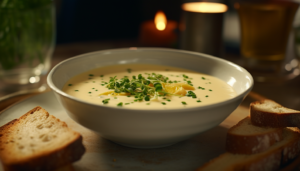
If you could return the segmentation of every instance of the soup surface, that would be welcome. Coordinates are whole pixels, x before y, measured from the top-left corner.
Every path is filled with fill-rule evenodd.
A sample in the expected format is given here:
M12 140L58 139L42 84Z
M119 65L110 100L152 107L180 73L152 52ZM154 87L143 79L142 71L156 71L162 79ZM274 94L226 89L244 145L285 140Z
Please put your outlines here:
M137 64L126 64L124 65L117 65L107 66L91 70L78 75L70 79L63 88L63 91L70 95L91 103L102 105L125 108L146 109L176 109L201 106L211 104L229 99L237 95L236 94L232 87L220 79L207 75L184 69L159 65Z

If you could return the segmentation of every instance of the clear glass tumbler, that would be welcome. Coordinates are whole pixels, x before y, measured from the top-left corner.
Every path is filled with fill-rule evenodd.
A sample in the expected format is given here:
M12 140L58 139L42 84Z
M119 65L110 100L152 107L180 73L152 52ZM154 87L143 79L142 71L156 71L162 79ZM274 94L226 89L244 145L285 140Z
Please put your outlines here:
M46 0L25 0L21 1L0 1L0 91L13 92L20 90L32 89L40 87L44 83L43 78L48 72L51 66L51 59L55 43L55 9L52 1Z

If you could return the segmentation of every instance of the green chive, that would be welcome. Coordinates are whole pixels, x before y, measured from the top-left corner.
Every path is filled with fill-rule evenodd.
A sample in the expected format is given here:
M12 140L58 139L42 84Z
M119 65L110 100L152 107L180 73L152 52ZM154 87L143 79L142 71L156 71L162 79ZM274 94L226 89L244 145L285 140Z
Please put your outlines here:
M106 99L102 101L103 104L107 104L108 103L110 99Z
M124 104L121 102L116 105L118 106L122 106Z
M184 105L188 104L187 103L183 101L181 103Z

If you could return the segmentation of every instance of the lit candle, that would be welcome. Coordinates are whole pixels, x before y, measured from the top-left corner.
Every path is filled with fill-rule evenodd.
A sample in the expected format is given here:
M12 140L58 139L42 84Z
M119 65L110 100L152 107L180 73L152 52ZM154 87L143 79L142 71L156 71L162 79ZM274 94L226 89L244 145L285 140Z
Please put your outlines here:
M182 9L185 11L193 12L204 13L223 13L227 11L227 6L223 4L219 3L209 2L189 2L191 3L186 3L182 5Z
M155 16L154 20L146 21L142 23L140 30L140 35L139 40L142 46L155 46L166 47L171 46L176 42L177 36L175 32L175 30L177 27L177 22L173 21L168 21L165 15L162 11L158 11Z
M180 25L181 37L180 48L187 50L195 51L216 56L222 56L223 47L222 43L223 21L223 15L227 10L227 6L223 4L219 3L207 2L190 2L182 4L183 14L183 19Z

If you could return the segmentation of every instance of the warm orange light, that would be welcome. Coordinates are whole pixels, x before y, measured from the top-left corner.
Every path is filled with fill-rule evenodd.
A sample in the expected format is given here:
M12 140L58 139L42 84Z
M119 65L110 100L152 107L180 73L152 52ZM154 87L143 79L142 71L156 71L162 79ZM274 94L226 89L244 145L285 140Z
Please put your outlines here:
M192 12L209 13L222 13L226 12L228 8L227 7L226 5L220 3L206 2L189 2L191 3L186 3L182 5L182 9L186 11Z
M165 30L167 23L167 19L165 15L162 11L158 11L155 16L154 21L157 29L161 31Z

